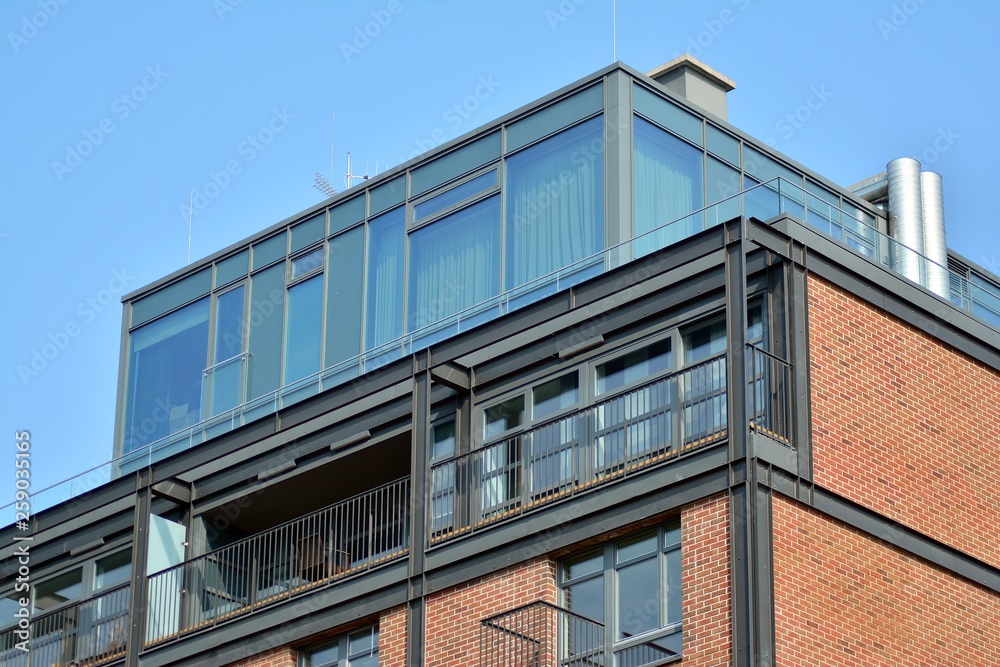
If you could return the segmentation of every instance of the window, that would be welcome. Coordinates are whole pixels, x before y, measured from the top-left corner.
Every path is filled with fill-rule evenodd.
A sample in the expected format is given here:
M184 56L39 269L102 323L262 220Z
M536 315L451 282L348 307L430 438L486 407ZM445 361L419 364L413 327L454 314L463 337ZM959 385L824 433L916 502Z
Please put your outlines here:
M500 290L500 197L494 196L448 215L410 233L408 330L413 331L439 321L498 295Z
M433 468L431 477L431 533L435 534L453 528L455 508L455 484L456 462L452 461ZM434 466L453 457L456 452L456 422L453 419L431 425L431 457L430 464Z
M634 237L672 223L667 227L636 242L634 252L637 257L647 254L683 239L701 230L701 215L684 217L703 206L702 151L688 144L640 117L635 117L634 133Z
M724 436L727 423L727 387L725 356L727 344L725 319L718 319L707 323L700 323L682 330L685 366L689 368L682 377L684 397L682 407L683 436L685 444Z
M320 368L321 350L323 286L322 275L315 275L288 288L288 308L285 340L284 383L286 385L318 372Z
M404 207L399 207L368 222L367 306L365 339L367 351L388 343L402 336L404 257L405 233L404 224Z
M313 650L302 650L301 667L377 667L379 650L379 633L377 627L371 627L342 636L330 644Z
M596 117L544 140L506 158L506 269L505 290L517 287L596 253L604 247L604 152L603 148L604 118Z
M607 543L602 548L563 561L560 565L560 587L564 606L575 613L605 624L605 644L614 655L614 664L640 667L679 655L681 650L680 525L674 522L654 530ZM566 637L561 658L574 665L573 657L584 654L591 647L584 645L582 637L574 637L571 632Z
M289 281L293 281L309 273L320 269L323 265L323 248L318 248L303 255L298 256L290 261L289 276Z
M244 305L245 285L241 285L220 294L215 299L216 316L215 325L213 366L208 369L205 374L206 408L209 416L220 414L238 406L245 401L245 380L246 374L245 359L242 355L244 342Z
M124 452L130 452L196 423L201 420L202 374L207 365L209 332L209 298L205 297L135 330L130 335L129 374L124 433Z
M434 215L454 205L497 186L497 172L495 168L488 172L464 182L441 193L414 205L413 220L416 222Z
M36 586L34 594L33 606L35 613L41 613L73 601L81 599L83 592L83 584L82 569L78 568L41 583Z

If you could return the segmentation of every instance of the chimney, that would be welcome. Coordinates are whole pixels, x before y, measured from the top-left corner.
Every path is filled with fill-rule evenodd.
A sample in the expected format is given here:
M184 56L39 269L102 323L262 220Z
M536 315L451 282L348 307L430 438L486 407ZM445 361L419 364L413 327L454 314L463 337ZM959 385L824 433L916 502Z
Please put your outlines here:
M648 72L648 76L667 88L707 111L723 119L727 119L727 93L737 86L734 81L688 54L683 55Z

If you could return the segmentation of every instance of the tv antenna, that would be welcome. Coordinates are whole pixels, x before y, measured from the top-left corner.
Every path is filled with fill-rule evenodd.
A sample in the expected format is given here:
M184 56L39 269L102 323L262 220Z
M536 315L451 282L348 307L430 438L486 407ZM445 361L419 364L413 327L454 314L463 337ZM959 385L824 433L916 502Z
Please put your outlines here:
M320 172L315 172L312 186L330 198L337 194L337 190L333 187L332 183L334 179L335 133L335 124L336 114L334 111L332 120L330 162L330 177L328 181Z

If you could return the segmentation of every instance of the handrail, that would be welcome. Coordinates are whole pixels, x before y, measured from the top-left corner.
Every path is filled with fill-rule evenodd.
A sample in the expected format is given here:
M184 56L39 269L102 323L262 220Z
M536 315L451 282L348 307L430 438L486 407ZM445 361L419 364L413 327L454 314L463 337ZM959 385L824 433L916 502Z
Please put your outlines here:
M409 477L404 477L185 561L179 564L148 575L145 646L156 645L223 622L402 558L409 552Z

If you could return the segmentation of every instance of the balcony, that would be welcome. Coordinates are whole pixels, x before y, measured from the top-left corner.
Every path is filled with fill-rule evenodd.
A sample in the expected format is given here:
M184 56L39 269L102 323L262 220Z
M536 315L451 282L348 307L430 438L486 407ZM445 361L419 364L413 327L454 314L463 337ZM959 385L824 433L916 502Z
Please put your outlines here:
M124 659L127 647L130 586L126 584L89 599L55 611L34 617L31 621L27 653L15 646L21 640L13 627L0 634L0 664L11 667L51 667L59 665L74 665L78 667L95 667Z
M715 444L728 437L726 357L718 356L523 432L431 466L431 507L429 541L432 545L536 509L550 503L635 474L689 452Z
M408 533L410 481L408 476L197 557L174 567L150 575L148 580L145 646L149 647L238 618L249 613L372 569L403 557L408 553Z
M547 602L539 601L482 620L480 630L480 667L583 667L611 664L605 661L605 626L600 623Z

